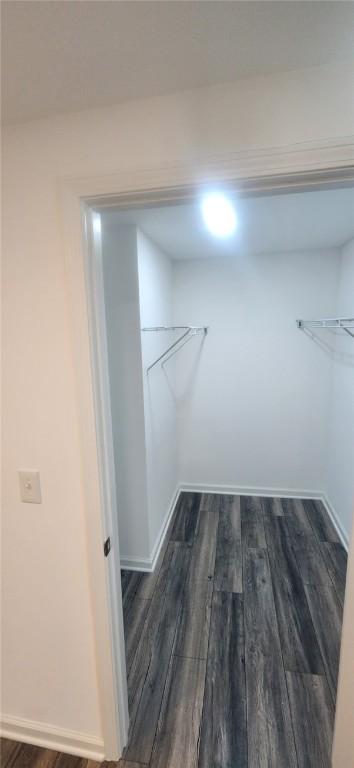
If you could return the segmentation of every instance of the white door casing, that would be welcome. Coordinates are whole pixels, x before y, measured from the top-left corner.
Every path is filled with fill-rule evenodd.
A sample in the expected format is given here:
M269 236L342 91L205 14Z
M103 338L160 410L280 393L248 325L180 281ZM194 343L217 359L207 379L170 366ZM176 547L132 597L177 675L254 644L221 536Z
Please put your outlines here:
M111 421L100 243L99 210L114 205L130 205L191 198L206 186L231 184L246 194L316 188L354 182L354 136L342 140L314 142L269 149L257 149L230 155L201 159L197 166L170 166L154 169L142 168L95 177L59 180L62 209L66 271L77 391L77 404L80 434L87 543L98 687L103 737L106 759L115 760L121 756L128 735L128 714L119 559L119 534L117 522ZM106 558L103 553L103 543L109 534L112 542L111 554Z

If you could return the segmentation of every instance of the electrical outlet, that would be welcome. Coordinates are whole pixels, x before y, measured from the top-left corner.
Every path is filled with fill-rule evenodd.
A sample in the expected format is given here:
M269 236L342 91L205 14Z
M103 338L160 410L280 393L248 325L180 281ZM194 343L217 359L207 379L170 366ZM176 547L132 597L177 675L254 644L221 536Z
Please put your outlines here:
M20 490L22 502L29 503L35 503L39 504L42 503L40 481L40 476L38 471L26 470L20 470L19 473Z

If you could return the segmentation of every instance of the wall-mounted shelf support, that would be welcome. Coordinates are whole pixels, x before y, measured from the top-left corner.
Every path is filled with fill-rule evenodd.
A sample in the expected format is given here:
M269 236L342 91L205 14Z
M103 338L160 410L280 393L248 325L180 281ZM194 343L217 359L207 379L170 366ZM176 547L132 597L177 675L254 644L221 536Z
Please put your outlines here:
M206 335L208 331L208 327L186 326L156 326L154 327L149 327L141 328L142 332L150 332L183 331L175 341L152 363L147 367L146 371L147 373L160 362L162 363L167 361L171 356L177 352L195 335Z
M354 318L342 317L340 318L327 318L308 320L298 319L296 322L299 329L313 328L317 328L332 329L342 330L352 337L354 338Z

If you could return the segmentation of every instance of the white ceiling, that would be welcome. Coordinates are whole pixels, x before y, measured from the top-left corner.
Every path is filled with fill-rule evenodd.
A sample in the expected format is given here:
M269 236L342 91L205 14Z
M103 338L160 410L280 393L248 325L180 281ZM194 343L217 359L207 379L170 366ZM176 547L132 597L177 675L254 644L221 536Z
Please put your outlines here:
M217 239L208 234L202 220L199 201L188 204L123 211L109 211L104 214L104 226L115 229L123 224L135 224L167 254L174 259L216 257L223 255L291 252L340 247L354 236L354 188L341 189L280 195L234 199L239 223L237 231L231 238L223 240Z
M173 0L135 2L130 0L70 0L4 0L1 4L2 20L2 82L3 116L5 122L23 121L55 114L112 104L131 99L154 96L174 91L232 81L246 77L354 59L354 2L272 2L226 2L219 0L204 2Z

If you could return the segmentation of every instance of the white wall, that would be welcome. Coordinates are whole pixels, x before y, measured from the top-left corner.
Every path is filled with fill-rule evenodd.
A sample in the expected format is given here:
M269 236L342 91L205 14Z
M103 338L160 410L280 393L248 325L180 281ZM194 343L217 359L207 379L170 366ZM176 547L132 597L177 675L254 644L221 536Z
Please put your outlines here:
M117 498L117 507L120 543L120 554L123 559L148 559L150 554L149 537L147 474L143 388L142 358L140 326L137 235L135 227L123 227L113 231L109 226L107 217L102 214L102 254L104 281L108 356Z
M203 344L196 338L178 356L180 479L183 484L209 484L254 488L322 492L325 482L325 453L328 442L328 417L331 389L331 357L296 328L295 318L333 315L335 307L341 254L334 251L320 252L276 254L174 262L175 280L175 321L197 325L210 325L210 330Z
M3 424L4 438L3 491L4 497L3 624L4 675L2 705L3 713L91 734L101 737L85 532L85 510L83 499L74 366L66 288L58 180L66 176L76 177L177 164L197 164L200 157L258 147L270 148L305 141L332 139L354 135L353 67L345 66L308 70L246 80L239 83L65 116L11 127L3 131L3 247L4 337ZM43 507L23 506L19 500L17 470L20 466L41 469Z
M337 354L333 372L333 388L331 400L330 429L329 442L327 456L327 480L326 487L328 498L340 521L347 542L349 542L354 510L354 339L342 332L336 338L335 350ZM336 316L354 316L354 239L342 249L339 291L336 310Z
M123 566L149 566L152 562L163 532L164 526L178 487L176 401L173 394L174 366L170 365L167 369L156 366L148 376L145 368L174 340L173 334L141 333L141 327L173 324L172 262L142 233L133 226L116 225L111 215L102 213L102 251L111 402L121 562Z
M141 327L171 325L173 311L172 266L170 259L164 254L142 233L133 226L116 225L111 215L102 213L102 250L111 402L121 562L123 566L149 566L152 562L163 533L164 526L178 487L177 431L176 420L177 404L173 393L174 365L170 364L167 369L157 366L147 375L147 366L163 352L176 336L169 333L141 333Z
M142 332L142 339L144 382L145 422L147 457L149 522L150 530L150 556L152 557L159 541L163 526L176 494L178 483L177 430L176 420L177 406L173 390L175 365L171 362L165 366L157 365L146 375L146 368L176 339L176 334L168 332ZM157 248L140 230L138 236L139 291L140 299L140 315L141 327L171 325L173 321L172 265L170 259Z

